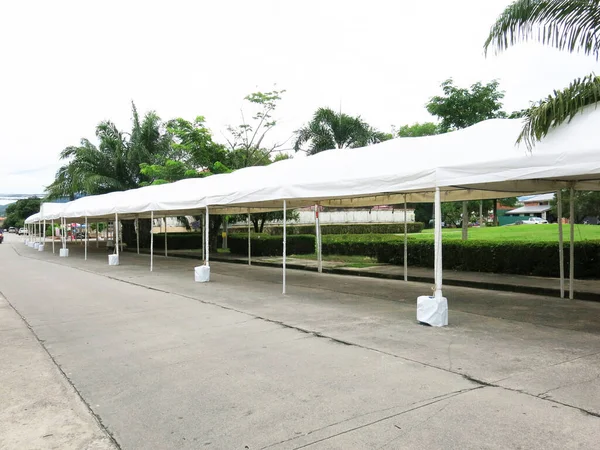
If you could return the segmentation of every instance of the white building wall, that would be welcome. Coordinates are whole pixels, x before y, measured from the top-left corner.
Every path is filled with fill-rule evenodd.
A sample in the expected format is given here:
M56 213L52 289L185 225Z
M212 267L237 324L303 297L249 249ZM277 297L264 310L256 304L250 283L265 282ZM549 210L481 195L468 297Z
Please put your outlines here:
M357 223L404 223L405 221L403 208L398 210L351 210L329 211L323 211L319 213L321 224L334 224ZM315 222L314 211L298 210L299 220L295 224L312 224ZM414 210L407 210L407 222L415 222Z

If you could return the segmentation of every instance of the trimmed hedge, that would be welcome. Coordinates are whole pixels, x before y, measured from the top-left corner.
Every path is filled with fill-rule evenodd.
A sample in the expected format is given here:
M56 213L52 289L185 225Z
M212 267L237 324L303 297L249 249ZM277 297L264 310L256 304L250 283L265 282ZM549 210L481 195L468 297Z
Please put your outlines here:
M252 256L282 256L283 252L283 244L282 237L265 234L255 234L253 233L251 237L251 252ZM287 237L286 249L288 255L295 254L311 254L315 252L315 236L311 235L292 235ZM242 255L247 255L248 251L248 243L247 234L233 234L228 236L228 243L231 254Z
M553 277L559 277L558 250L558 243L522 242L448 241L443 244L443 268L448 270L499 273ZM370 236L323 236L323 253L327 254L368 256L376 258L378 262L399 265L403 265L403 241L402 237ZM575 243L575 273L578 278L598 278L600 274L600 242L589 241ZM429 241L408 241L408 265L413 266L434 268L434 244ZM565 266L568 271L568 245L565 245Z
M321 224L322 235L371 234L400 234L404 233L404 223L390 223L386 224L376 223L371 224ZM287 225L287 235L315 235L315 225ZM281 236L283 233L283 226L279 225L264 227L264 234ZM424 224L419 222L407 223L407 233L420 233L424 228ZM239 228L241 231L246 229Z
M197 232L183 232L179 233L167 233L167 246L169 250L194 249L198 249L202 248L203 233ZM154 233L154 248L157 250L164 250L164 233Z

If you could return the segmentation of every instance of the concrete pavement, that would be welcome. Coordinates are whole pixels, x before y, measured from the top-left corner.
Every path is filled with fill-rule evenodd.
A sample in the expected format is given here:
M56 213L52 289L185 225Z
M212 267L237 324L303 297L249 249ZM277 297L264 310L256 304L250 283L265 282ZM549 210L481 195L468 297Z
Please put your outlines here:
M32 332L0 293L0 448L7 450L12 449L56 449L73 450L77 449L100 450L108 450L116 448L108 435L37 340Z
M105 253L92 250L86 263L76 245L70 258L60 259L48 252L37 252L16 242L14 252L10 244L0 246L0 289L23 316L120 445L125 449L204 448L228 449L357 448L595 448L600 438L600 304L458 288L446 288L451 310L451 327L439 330L415 324L415 298L429 291L429 285L289 271L289 295L280 295L280 270L213 263L211 284L193 284L193 261L157 257L153 274L148 271L148 257L124 253L120 267L108 267Z

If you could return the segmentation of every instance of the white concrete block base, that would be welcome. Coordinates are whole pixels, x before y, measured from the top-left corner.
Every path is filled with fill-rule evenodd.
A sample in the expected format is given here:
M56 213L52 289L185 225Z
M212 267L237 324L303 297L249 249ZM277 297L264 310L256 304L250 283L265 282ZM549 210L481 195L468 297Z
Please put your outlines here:
M111 254L113 255L108 255L108 265L115 266L119 265L119 255L115 254Z
M195 282L201 282L201 283L210 281L210 266L204 265L200 266L196 266L194 269L194 276Z
M37 250L39 248L40 244L41 243L36 242L33 244L33 248Z
M429 325L439 327L448 325L448 308L447 299L444 297L438 298L431 296L420 296L417 300L417 321Z
M39 250L40 252L44 251L44 244L39 244L38 248L38 252Z
M25 239L24 244L28 246L29 242L29 240L27 239Z
M69 255L69 249L65 248L61 248L59 251L59 257L68 257Z

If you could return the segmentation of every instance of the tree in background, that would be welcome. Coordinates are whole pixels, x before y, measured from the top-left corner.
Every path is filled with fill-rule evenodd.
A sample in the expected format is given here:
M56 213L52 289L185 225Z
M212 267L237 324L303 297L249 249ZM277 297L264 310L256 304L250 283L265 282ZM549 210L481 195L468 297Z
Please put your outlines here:
M228 157L229 167L236 169L253 166L269 164L273 155L286 142L278 142L267 145L265 139L277 124L277 120L273 116L285 90L275 90L268 92L254 92L244 98L255 111L251 117L252 121L246 120L246 114L242 108L241 113L242 124L226 127L229 134L226 138L229 152Z
M140 187L141 183L147 180L141 172L141 163L152 164L164 162L169 155L170 136L166 133L159 117L153 112L147 113L141 122L134 104L132 105L133 119L133 127L129 135L117 129L116 125L110 121L101 122L96 129L96 136L99 143L97 147L86 139L82 139L79 146L69 146L62 151L60 157L68 162L58 170L54 182L46 188L49 200L65 197L72 199L77 195L95 195Z
M19 200L6 206L6 218L3 226L7 228L10 227L21 228L24 224L24 220L28 217L39 212L41 204L41 199L37 197L31 197Z
M403 125L398 129L393 131L393 134L398 137L419 137L435 135L441 132L439 125L433 122L429 122L419 123L418 122L411 125Z
M309 123L295 132L296 136L294 147L295 152L302 150L303 145L308 144L307 154L312 155L329 149L356 148L361 147L391 139L391 135L379 131L372 127L360 118L341 113L337 113L329 108L319 108Z
M600 54L600 2L593 0L568 1L564 0L517 0L506 8L493 25L483 47L486 53L492 48L500 52L517 43L532 40L571 52L581 52L598 58ZM586 106L598 102L600 98L600 78L592 74L575 80L563 91L555 91L545 99L534 104L525 112L525 124L519 140L524 140L530 148L552 128L571 119Z
M504 92L499 90L499 83L495 80L485 85L480 82L475 83L469 89L456 87L452 79L446 79L441 85L443 92L443 96L435 96L430 99L426 106L429 113L441 119L439 126L442 133L468 127L484 120L495 118L504 118L508 115L503 111L501 101L504 96Z
M575 204L575 223L580 223L587 217L591 217L600 218L600 192L588 191L576 191L574 196ZM562 189L562 216L570 219L570 193L569 189ZM557 207L557 199L555 198L551 203L553 216L554 215L558 218Z

